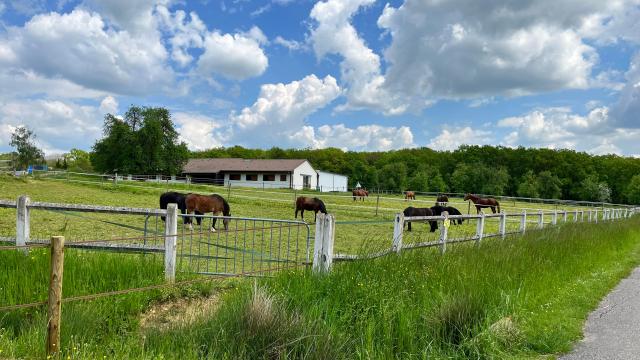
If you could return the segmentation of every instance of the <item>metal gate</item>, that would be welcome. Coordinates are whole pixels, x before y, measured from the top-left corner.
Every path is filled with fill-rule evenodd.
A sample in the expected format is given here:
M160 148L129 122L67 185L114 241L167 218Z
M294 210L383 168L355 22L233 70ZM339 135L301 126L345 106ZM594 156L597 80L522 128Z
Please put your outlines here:
M310 260L311 233L309 225L302 221L203 215L179 215L177 246L177 271L213 275L263 275L274 271L308 264ZM224 220L229 221L225 231ZM210 229L214 222L216 231ZM192 230L186 220L192 222ZM201 219L201 224L197 224L197 219Z

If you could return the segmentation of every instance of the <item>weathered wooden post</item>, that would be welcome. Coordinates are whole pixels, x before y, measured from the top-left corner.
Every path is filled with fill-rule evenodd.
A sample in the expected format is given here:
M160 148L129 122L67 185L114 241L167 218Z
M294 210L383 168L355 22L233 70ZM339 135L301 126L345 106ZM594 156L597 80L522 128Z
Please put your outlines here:
M594 222L597 223L598 223L598 211L597 207L594 211Z
M552 215L552 225L557 225L557 211L554 211Z
M17 213L16 222L16 246L25 246L30 240L30 212L29 208L30 198L25 195L18 197L16 209ZM25 254L29 254L29 249L25 247L21 249Z
M588 221L589 223L592 222L592 214L593 216L592 212L593 212L590 208L588 211Z
M231 181L228 182L228 187L227 192L228 192L227 196L227 200L229 203L230 199L231 189L232 184L231 186Z
M118 176L117 171L114 176L114 177L113 183L116 187L118 183Z
M397 213L395 217L394 224L393 238L392 245L392 250L399 254L402 248L403 233L404 225L404 213Z
M168 282L173 282L175 281L177 249L177 229L178 217L177 204L173 203L167 205L166 213L165 232L165 256L164 260L165 268L165 280Z
M578 210L576 210L575 209L574 214L573 222L577 222L578 218Z
M330 271L332 265L333 255L333 246L335 231L335 217L331 214L326 214L318 213L316 220L316 234L314 246L314 255L312 268L313 272L320 273L326 273Z
M476 244L479 244L483 237L485 220L485 216L482 212L479 216L480 216L477 221L476 234Z
M522 212L520 226L520 232L525 235L527 223L527 214L526 210L523 210Z
M446 243L448 235L448 230L450 225L450 221L448 217L448 212L443 210L442 214L443 218L442 228L441 226L440 232L440 236L439 240L440 246L440 251L443 255L446 251Z
M584 222L584 210L580 210L580 221L583 222Z
M542 210L539 210L538 215L538 229L540 229L544 228L544 214Z
M502 212L501 214L500 212L499 225L499 232L502 239L504 239L506 235L506 213Z
M567 219L568 215L566 210L564 210L563 215L563 222L566 223L567 221Z
M48 355L53 356L59 352L60 348L60 328L63 278L64 252L64 236L53 236L51 239L51 260L50 279L48 299L48 311L46 351Z
M376 202L376 210L375 214L376 218L378 216L379 204L379 200L380 196L378 192Z

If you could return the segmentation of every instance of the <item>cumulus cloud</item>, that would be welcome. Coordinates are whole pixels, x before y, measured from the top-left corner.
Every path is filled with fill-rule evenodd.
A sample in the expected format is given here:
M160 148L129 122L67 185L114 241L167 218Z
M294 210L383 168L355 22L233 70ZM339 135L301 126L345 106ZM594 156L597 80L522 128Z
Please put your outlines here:
M100 111L105 114L109 113L110 114L117 114L118 110L118 103L116 99L112 96L106 96L101 102L99 108Z
M177 125L177 129L180 134L180 140L185 141L190 149L195 150L205 150L214 147L219 147L223 145L224 135L218 131L222 126L219 121L207 116L201 114L193 113L178 112L173 115L173 119Z
M0 128L3 134L7 131L23 125L28 127L36 133L38 143L47 153L58 152L74 148L88 149L92 146L94 141L101 136L104 111L100 106L81 105L73 102L56 100L36 99L38 100L11 100L0 103ZM3 141L0 145L4 150L9 150L8 142ZM112 101L107 98L101 102L108 105Z
M404 126L398 127L387 127L376 125L362 125L354 128L350 128L341 123L337 125L323 125L315 129L310 126L305 126L301 131L294 135L294 139L304 139L307 145L313 148L320 148L333 147L340 148L344 150L361 151L385 151L395 149L414 147L413 135L409 127Z
M621 91L620 97L612 107L612 116L617 125L624 127L636 128L640 128L640 51L634 55L634 56L630 64L629 69L625 75L626 83Z
M198 61L198 72L204 75L213 74L221 75L228 78L236 80L241 80L260 75L265 71L268 65L268 59L260 47L260 43L255 39L242 34L224 34L217 32L212 32L205 37L204 44L204 52L200 57Z
M566 148L598 154L612 153L621 155L632 153L637 146L637 140L640 135L640 129L618 127L612 118L608 107L598 107L591 110L585 115L574 114L570 108L547 108L535 110L521 116L505 118L497 122L498 127L510 129L509 134L504 138L503 143L508 146L515 146L519 145L526 146L558 149L559 148Z
M164 87L170 84L173 78L173 72L164 64L167 55L164 47L158 39L149 39L145 37L134 37L126 31L118 31L108 28L100 14L76 8L70 13L64 14L52 13L37 15L32 18L22 27L8 27L6 35L0 37L0 63L5 68L19 69L25 71L32 71L46 78L62 78L87 88L122 94L141 94L158 87Z
M456 149L462 145L478 145L491 144L494 142L493 137L491 132L483 130L472 129L472 128L468 126L466 127L458 127L450 129L444 128L440 134L430 140L426 147L436 150L440 150L451 151Z

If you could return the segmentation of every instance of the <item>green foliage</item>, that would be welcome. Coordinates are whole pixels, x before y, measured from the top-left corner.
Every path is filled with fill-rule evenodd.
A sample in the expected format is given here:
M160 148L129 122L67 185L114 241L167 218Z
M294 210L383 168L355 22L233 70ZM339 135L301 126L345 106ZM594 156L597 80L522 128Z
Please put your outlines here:
M178 134L171 119L169 111L165 108L141 107L132 106L125 114L124 118L120 119L110 113L105 116L104 127L105 137L95 143L91 157L91 162L97 171L113 173L148 174L164 174L171 175L180 174L189 154L186 144L178 141Z
M640 204L640 174L633 176L626 190L626 196L630 204Z
M481 146L463 146L452 152L439 152L426 148L405 149L383 152L347 152L334 148L312 150L308 149L289 149L273 148L268 150L250 149L235 146L228 148L218 148L192 153L192 157L290 158L307 159L318 169L349 175L349 186L353 187L357 182L370 189L378 188L388 190L403 191L409 188L420 191L426 187L430 191L441 191L485 193L499 195L516 196L522 179L531 170L541 185L538 190L540 197L581 200L607 197L606 191L597 190L598 196L591 196L589 192L581 191L581 184L590 174L599 174L598 184L602 182L609 188L611 201L619 203L627 201L627 188L632 177L640 173L640 159L620 157L615 155L597 156L571 150L562 150ZM430 169L438 170L443 182L438 179L437 173L429 173ZM425 170L427 174L427 182L423 180ZM401 169L398 174L393 173L395 169Z
M89 172L94 171L91 164L90 155L88 152L78 149L73 148L68 153L64 154L63 159L62 168L72 170L70 171Z
M11 140L10 145L16 149L15 165L17 169L25 169L30 165L32 165L44 163L44 152L36 146L33 141L36 137L33 131L24 126L20 126L15 129L11 136Z
M517 194L522 197L538 198L540 195L540 182L533 172L534 171L528 171L522 179L518 187Z

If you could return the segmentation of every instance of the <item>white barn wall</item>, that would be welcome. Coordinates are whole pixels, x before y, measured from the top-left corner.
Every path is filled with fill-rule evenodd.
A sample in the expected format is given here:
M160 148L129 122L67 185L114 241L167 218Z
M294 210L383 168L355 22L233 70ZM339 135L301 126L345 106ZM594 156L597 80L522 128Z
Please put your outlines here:
M293 175L293 180L292 184L293 188L298 189L303 189L303 175L307 175L310 176L310 189L317 189L317 174L316 172L308 161L305 161L294 170Z
M318 188L321 192L338 191L347 191L348 183L348 177L343 175L322 171L317 171L318 175Z
M257 181L247 181L245 172L240 174L240 180L230 180L230 173L225 173L224 178L224 185L228 187L230 183L232 187L235 186L245 187L266 188L290 188L290 180L291 174L287 172L281 172L275 174L275 181L264 181L263 174L262 173L258 173ZM280 175L286 175L286 181L280 181Z

